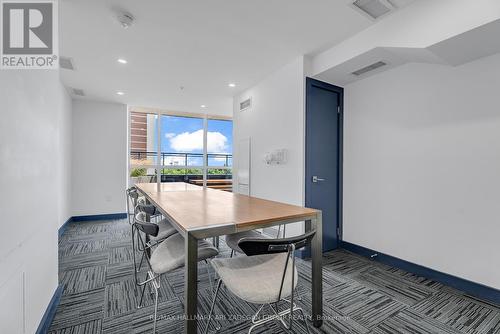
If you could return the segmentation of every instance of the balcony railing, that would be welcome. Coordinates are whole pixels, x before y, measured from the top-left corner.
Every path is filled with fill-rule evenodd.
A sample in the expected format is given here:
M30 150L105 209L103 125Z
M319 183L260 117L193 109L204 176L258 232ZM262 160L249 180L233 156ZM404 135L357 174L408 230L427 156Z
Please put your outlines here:
M182 153L160 152L160 165L163 166L183 167L188 166L196 166L200 167L203 166L203 153ZM207 160L205 165L212 167L232 167L232 154L207 153ZM158 152L146 151L130 151L130 159L138 161L150 161L154 164L156 164Z

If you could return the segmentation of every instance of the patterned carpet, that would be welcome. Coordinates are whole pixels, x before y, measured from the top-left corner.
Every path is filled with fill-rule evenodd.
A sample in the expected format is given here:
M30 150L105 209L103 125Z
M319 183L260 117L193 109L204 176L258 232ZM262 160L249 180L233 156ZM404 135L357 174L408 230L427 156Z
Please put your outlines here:
M500 333L500 307L472 298L439 283L339 250L324 255L324 311L327 318L321 330L310 327L312 333L458 333ZM136 309L130 234L130 228L126 220L70 223L59 243L59 278L64 287L64 293L50 329L52 334L115 333L152 333L153 300L148 296L145 308ZM160 295L158 333L182 333L183 327L182 317L183 269L167 275L170 286L162 281ZM221 334L247 333L249 326L248 315L252 315L258 308L238 299L225 289L221 289L215 312L220 318ZM308 313L310 309L310 262L299 260L298 264L300 275L298 288L302 297L298 302ZM205 265L199 264L199 313L206 316L212 298ZM262 327L253 333L287 333L276 323L271 323L266 327ZM306 333L303 322L297 321L294 328L295 333ZM221 245L221 256L228 256L227 248ZM205 325L201 323L199 328L204 329Z

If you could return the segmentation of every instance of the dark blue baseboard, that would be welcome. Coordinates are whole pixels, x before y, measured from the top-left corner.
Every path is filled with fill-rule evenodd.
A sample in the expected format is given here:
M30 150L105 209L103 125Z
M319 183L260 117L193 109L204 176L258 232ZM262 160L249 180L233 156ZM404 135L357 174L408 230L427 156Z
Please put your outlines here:
M36 334L44 334L48 333L49 328L55 315L57 307L59 304L63 291L63 286L61 283L56 289L43 316L36 332Z
M390 266L398 268L441 283L454 288L472 296L500 305L500 290L445 273L432 269L404 260L361 246L344 241L341 241L341 248L345 249L356 254L367 257Z
M62 235L71 221L72 221L73 218L71 217L59 228L58 233L59 238L61 238Z
M73 216L72 219L73 222L94 221L101 220L107 220L122 219L127 218L127 213L116 213L114 214L105 214L95 215L77 216Z
M117 213L113 214L105 214L97 215L75 216L71 217L59 228L58 233L59 238L62 236L68 225L72 222L85 222L89 221L108 220L123 219L127 218L127 213Z

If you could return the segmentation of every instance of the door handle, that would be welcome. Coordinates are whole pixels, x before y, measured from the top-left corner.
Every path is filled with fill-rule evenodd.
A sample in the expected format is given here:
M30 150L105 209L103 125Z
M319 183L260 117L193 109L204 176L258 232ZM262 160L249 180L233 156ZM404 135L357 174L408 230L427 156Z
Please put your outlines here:
M317 183L322 181L326 181L324 180L326 179L320 178L317 176L312 176L312 181L313 183Z

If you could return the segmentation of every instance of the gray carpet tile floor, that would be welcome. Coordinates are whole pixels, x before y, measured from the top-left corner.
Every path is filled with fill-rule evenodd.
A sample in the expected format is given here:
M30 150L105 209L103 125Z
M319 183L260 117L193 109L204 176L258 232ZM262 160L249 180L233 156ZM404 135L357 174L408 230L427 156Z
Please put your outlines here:
M310 327L312 333L367 333L376 334L399 333L437 333L500 334L500 307L471 297L437 282L363 258L343 250L338 250L324 254L323 282L325 322L321 329ZM152 333L153 300L147 293L144 308L136 309L137 299L134 282L130 228L126 220L103 221L70 223L59 242L59 280L64 286L64 292L49 331L52 334L113 333ZM158 333L182 333L183 270L179 269L167 275L168 283L162 280L159 299ZM221 290L215 310L221 328L219 333L231 334L247 332L250 326L248 318L256 312L258 306L241 301L226 289ZM298 260L299 277L298 290L302 299L296 302L308 313L311 307L310 290L310 261ZM213 300L205 264L199 264L199 315L206 315ZM253 333L287 333L278 323L270 323L258 329ZM293 330L297 333L306 333L303 321L297 321ZM229 256L229 251L222 241L220 256ZM199 329L204 330L205 324L200 322Z

